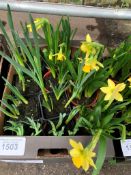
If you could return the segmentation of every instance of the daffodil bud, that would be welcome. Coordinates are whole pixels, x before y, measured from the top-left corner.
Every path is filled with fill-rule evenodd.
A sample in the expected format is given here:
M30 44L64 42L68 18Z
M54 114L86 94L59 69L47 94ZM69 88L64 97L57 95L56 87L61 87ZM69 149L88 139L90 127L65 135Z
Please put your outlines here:
M49 60L53 60L53 55L51 51L49 55Z

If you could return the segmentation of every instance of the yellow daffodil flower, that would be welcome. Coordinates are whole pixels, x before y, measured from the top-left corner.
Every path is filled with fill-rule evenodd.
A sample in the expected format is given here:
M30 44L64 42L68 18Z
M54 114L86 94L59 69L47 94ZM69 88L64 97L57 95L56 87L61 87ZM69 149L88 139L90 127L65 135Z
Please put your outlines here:
M82 69L85 73L89 73L90 71L94 70L98 71L100 66L101 67L103 68L104 67L103 64L96 60L98 59L95 58L85 58L85 63Z
M81 51L85 53L90 53L92 50L92 46L91 46L85 42L83 42L80 47Z
M108 79L108 85L109 86L100 88L101 91L106 94L106 95L104 99L106 101L113 101L114 99L118 101L123 101L123 97L122 96L119 92L123 91L124 90L126 86L125 83L121 83L116 85L115 84L111 79Z
M70 143L73 148L73 149L69 151L71 152L69 152L72 158L73 164L78 168L82 167L86 172L89 168L91 166L95 168L96 168L96 167L92 158L95 157L96 153L94 152L90 149L86 148L84 149L82 144L79 141L78 143L71 139L70 138Z
M92 40L89 34L86 35L86 40L84 43L83 41L80 47L81 51L85 53L90 53L92 50L92 46L89 44L93 41Z
M49 21L47 19L43 18L36 18L34 21L34 22L36 29L37 30L38 30L43 27L43 26L45 23L49 23ZM31 24L28 24L27 27L30 33L31 31L32 33L32 28Z
M128 80L130 84L129 88L130 87L131 89L131 77L129 78L128 79Z
M67 60L66 59L66 58L64 54L62 52L62 48L60 48L60 51L52 56L56 56L56 60L61 61Z

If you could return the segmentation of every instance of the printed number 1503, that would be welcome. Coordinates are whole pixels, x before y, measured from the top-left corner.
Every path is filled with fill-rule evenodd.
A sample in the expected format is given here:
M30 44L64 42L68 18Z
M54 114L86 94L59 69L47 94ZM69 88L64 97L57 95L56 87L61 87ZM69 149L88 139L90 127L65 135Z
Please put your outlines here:
M4 143L2 144L2 148L3 152L5 150L11 150L12 151L13 150L17 150L18 148L18 144L14 143L10 144L11 143Z

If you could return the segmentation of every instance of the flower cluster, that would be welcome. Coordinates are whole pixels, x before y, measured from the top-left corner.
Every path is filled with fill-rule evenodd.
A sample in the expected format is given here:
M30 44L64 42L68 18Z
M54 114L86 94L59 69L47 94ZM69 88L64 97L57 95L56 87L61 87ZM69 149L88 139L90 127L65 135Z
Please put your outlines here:
M97 60L98 54L99 50L100 52L101 47L102 46L97 43L93 42L92 41L92 40L89 34L87 34L86 37L86 41L82 43L80 47L81 51L85 53L86 55L84 59L84 63L83 70L85 73L89 73L90 71L94 70L98 71L101 66L103 69L103 64L101 63Z

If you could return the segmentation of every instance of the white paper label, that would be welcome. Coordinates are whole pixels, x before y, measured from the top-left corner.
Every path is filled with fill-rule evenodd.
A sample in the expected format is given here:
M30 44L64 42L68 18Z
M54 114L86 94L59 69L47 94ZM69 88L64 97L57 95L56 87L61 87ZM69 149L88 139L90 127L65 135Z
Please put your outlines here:
M0 156L23 156L25 152L25 148L26 138L24 137L0 137Z
M121 139L121 146L123 154L126 158L126 156L131 156L131 139L127 139L123 141Z

